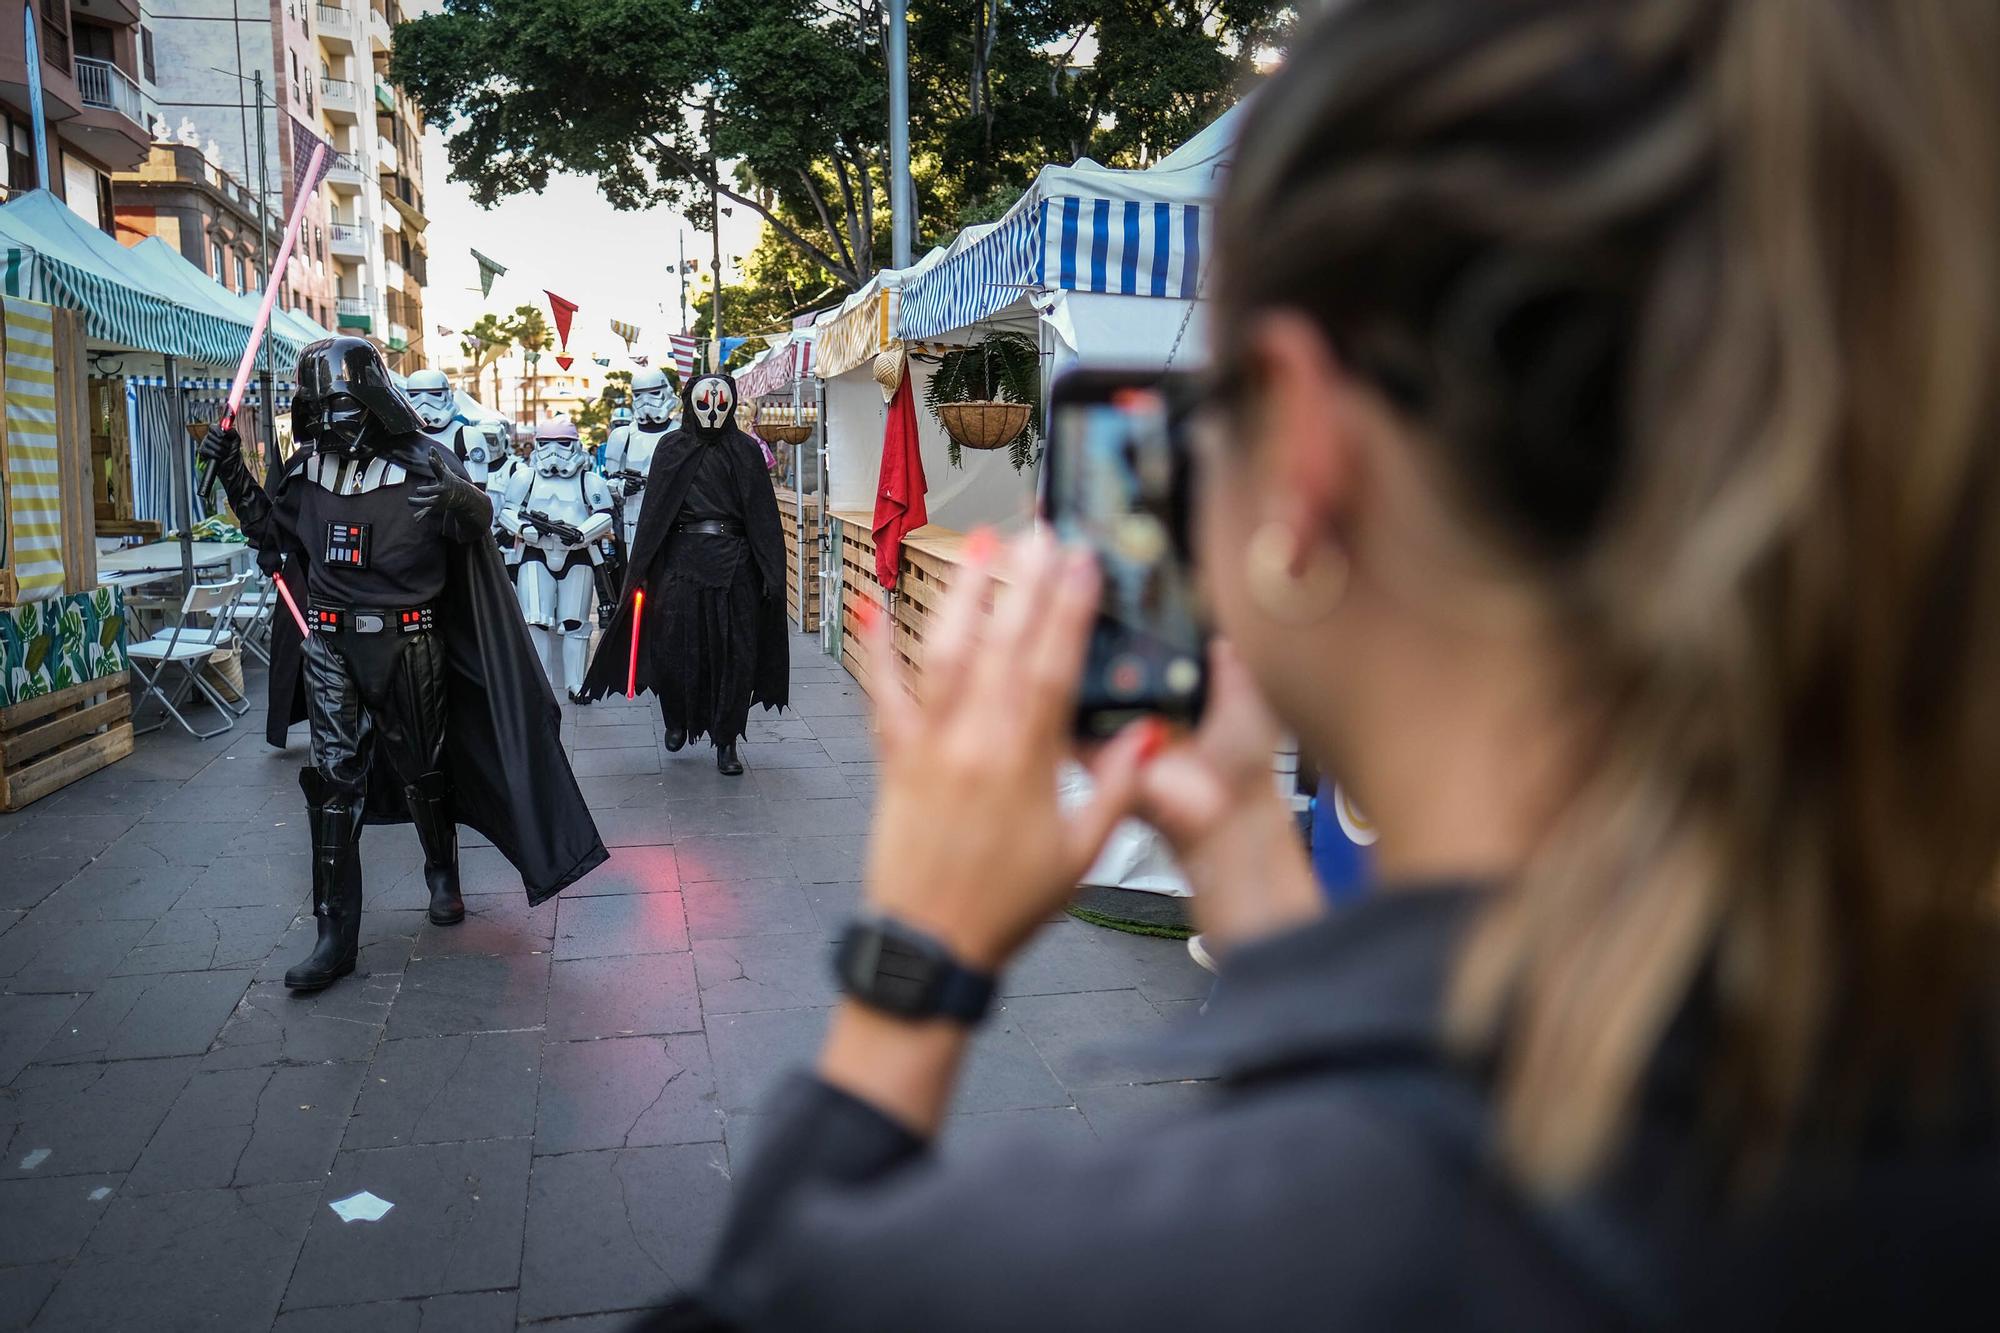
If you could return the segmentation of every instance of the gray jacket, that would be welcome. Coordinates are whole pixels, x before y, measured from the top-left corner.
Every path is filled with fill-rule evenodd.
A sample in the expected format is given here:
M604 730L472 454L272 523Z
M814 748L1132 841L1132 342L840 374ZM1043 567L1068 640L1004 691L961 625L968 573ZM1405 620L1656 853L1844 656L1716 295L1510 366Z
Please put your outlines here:
M1126 1143L936 1159L924 1144L865 1104L802 1075L782 1091L758 1156L742 1179L718 1260L700 1302L711 1317L753 1330L1145 1330L1947 1327L1992 1318L1985 1277L2000 1230L2000 1147L1989 1081L1969 1074L1958 1123L1940 1137L1890 1136L1837 1166L1802 1165L1754 1205L1731 1203L1693 1129L1691 1070L1703 1023L1690 1018L1669 1039L1625 1159L1590 1196L1551 1203L1527 1200L1492 1163L1486 1083L1446 1058L1438 1039L1439 998L1454 947L1479 898L1473 890L1399 891L1230 959L1207 1014L1185 1034L1222 1073L1203 1109ZM653 1327L696 1327L688 1306Z

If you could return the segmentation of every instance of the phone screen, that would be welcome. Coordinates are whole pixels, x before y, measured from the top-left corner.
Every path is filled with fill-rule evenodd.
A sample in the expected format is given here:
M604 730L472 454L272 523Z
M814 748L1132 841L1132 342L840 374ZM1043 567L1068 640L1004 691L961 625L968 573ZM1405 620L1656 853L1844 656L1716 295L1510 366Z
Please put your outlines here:
M1102 574L1102 602L1079 699L1079 730L1087 735L1106 736L1139 714L1156 713L1191 722L1198 716L1205 691L1204 634L1193 574L1184 552L1190 485L1190 460L1177 431L1167 388L1159 383L1099 384L1073 398L1058 390L1054 404L1054 444L1060 455L1051 471L1050 514L1064 540L1087 543L1096 553Z

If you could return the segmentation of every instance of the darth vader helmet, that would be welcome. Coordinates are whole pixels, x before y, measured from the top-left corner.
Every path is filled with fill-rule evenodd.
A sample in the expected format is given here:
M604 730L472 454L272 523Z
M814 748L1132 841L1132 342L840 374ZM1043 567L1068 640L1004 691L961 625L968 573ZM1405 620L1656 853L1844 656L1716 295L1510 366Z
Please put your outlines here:
M632 379L633 412L640 424L657 427L666 425L679 405L667 378L662 369L646 368L635 373Z
M586 460L578 430L572 419L559 413L537 427L534 445L534 464L537 470L548 476L574 476Z
M693 418L695 433L702 438L714 438L732 425L737 400L736 388L732 379L724 375L708 374L696 378L688 388L687 407Z
M361 458L386 446L392 437L421 431L423 425L405 395L396 387L378 350L364 338L340 336L311 343L305 348L299 364L292 410L295 439L320 452Z
M423 369L411 373L406 380L406 393L426 431L436 432L449 426L456 414L455 396L445 376L437 370Z

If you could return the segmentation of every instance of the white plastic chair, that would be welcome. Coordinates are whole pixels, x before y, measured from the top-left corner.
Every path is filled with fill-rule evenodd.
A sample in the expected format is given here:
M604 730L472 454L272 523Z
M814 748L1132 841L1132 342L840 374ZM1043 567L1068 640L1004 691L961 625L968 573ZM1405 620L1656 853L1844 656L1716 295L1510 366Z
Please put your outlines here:
M166 712L196 739L209 739L233 727L234 718L250 711L249 699L239 697L240 707L228 700L201 672L213 654L234 646L233 609L248 579L239 577L218 584L197 584L186 591L177 623L146 640L130 645L128 655L147 692L158 698ZM186 697L189 686L199 691L222 714L222 725L206 731L198 730L176 704ZM160 687L169 667L178 667L184 675L172 697ZM158 722L137 731L140 735L165 726L165 715ZM195 623L195 617L206 617L211 622L206 628Z
M251 653L268 666L271 662L270 643L272 620L279 603L279 595L270 579L260 573L248 574L246 589L230 612L231 620L239 629L241 647Z

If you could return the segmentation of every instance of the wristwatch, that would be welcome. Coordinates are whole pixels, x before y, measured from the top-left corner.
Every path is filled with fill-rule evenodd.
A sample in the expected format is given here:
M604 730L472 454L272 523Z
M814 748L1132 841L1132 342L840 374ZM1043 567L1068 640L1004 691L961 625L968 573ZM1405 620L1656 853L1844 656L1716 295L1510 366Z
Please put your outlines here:
M834 957L836 977L845 994L890 1015L912 1019L943 1017L969 1025L977 1023L986 1013L995 989L995 978L960 964L937 939L892 917L865 913L850 924L836 948Z

